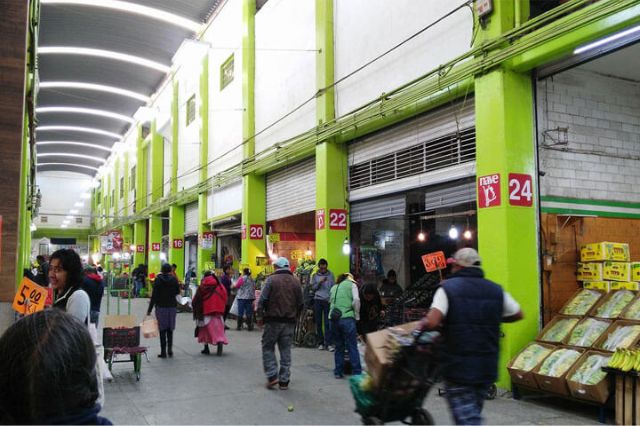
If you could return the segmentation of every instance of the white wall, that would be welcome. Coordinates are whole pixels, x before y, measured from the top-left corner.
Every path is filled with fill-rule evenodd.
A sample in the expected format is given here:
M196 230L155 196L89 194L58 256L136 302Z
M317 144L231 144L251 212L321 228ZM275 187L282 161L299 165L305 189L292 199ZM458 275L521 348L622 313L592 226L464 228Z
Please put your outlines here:
M207 218L215 218L242 209L242 205L243 185L242 180L220 188L215 188L207 193Z
M208 176L212 176L242 161L242 119L243 115L242 84L242 1L227 1L216 17L207 31L204 35L204 40L211 44L209 56L209 125ZM234 55L234 79L222 91L220 84L220 67L232 54Z
M336 0L334 10L335 32L335 79L340 79L443 16L461 4L462 0ZM336 114L341 116L394 89L424 74L470 49L473 22L470 9L464 8L338 85L336 91Z
M574 69L554 76L538 83L538 136L540 147L540 169L546 173L541 179L541 195L553 196L611 201L640 202L640 160L640 84L606 76L583 70ZM543 131L559 127L568 127L568 150L582 152L561 152L545 148L541 145L554 143L549 138L545 141Z
M256 47L255 114L256 132L260 132L302 104L316 93L316 77L315 4L314 0L269 0L258 12L255 19ZM315 126L315 100L311 100L306 106L275 126L256 137L256 153L270 146L306 131Z
M36 177L36 184L38 185L42 195L42 201L38 217L33 221L38 228L56 228L60 226L71 209L76 209L80 211L76 214L82 217L82 224L76 224L75 219L71 219L68 228L90 228L91 200L89 199L83 200L79 195L85 192L90 192L92 178L88 175L70 172L56 171L46 171L44 172L39 172ZM74 202L84 202L84 207L74 207ZM41 223L42 216L46 216L48 220L47 223Z
M201 104L200 88L199 88L201 68L201 59L182 67L177 74L179 89L178 111L179 115L178 119L179 123L178 166L177 175L178 187L178 191L189 188L197 184L199 177L199 172L200 130L201 122L199 115ZM195 120L186 126L186 108L188 99L195 94L196 108Z

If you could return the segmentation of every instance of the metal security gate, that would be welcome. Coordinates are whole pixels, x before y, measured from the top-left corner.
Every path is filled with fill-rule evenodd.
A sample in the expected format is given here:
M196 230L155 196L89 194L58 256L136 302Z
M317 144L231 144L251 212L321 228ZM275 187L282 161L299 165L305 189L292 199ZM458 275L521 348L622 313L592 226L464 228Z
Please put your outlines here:
M198 223L199 217L198 202L193 202L185 206L185 234L198 234Z
M316 202L316 189L315 158L311 158L271 173L267 174L266 179L266 220L270 221L315 210Z
M397 216L404 216L406 212L406 198L404 194L394 196L358 202L351 204L350 219L351 223L363 222L371 220L387 218Z
M472 203L476 201L476 187L474 181L459 181L457 182L438 186L434 188L427 188L425 195L425 206L424 210L427 211L451 207L467 203Z

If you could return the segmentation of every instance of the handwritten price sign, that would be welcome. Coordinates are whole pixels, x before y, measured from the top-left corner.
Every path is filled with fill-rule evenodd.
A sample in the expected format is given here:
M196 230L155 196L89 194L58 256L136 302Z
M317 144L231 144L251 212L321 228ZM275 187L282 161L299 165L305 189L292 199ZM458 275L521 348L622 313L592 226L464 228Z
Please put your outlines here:
M421 258L424 266L427 272L433 272L437 270L446 269L447 265L445 256L442 251L437 251L439 252L430 253L422 256Z
M47 298L47 290L27 278L24 277L17 292L13 302L12 307L17 313L28 315L43 310L45 306L45 302Z

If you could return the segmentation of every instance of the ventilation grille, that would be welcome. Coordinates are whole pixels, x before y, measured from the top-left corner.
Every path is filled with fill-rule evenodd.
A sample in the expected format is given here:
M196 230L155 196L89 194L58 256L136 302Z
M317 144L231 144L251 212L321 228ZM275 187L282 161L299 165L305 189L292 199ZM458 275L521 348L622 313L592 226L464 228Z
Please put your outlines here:
M43 223L48 223L48 216L40 216L40 222Z
M83 222L83 218L81 217L76 217L75 220L76 224L82 224Z
M464 163L475 161L475 128L470 128L454 133L407 148L390 153L356 165L352 165L349 170L349 186L350 190L356 189L437 170Z

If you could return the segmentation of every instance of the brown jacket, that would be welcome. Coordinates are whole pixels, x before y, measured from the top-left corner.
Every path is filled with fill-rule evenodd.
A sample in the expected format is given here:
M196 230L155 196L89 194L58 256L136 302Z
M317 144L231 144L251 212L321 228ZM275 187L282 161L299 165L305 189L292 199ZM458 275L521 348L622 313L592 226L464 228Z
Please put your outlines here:
M258 309L263 312L264 322L289 322L294 323L298 314L303 309L303 299L302 288L299 280L287 269L280 269L269 276L261 293Z

